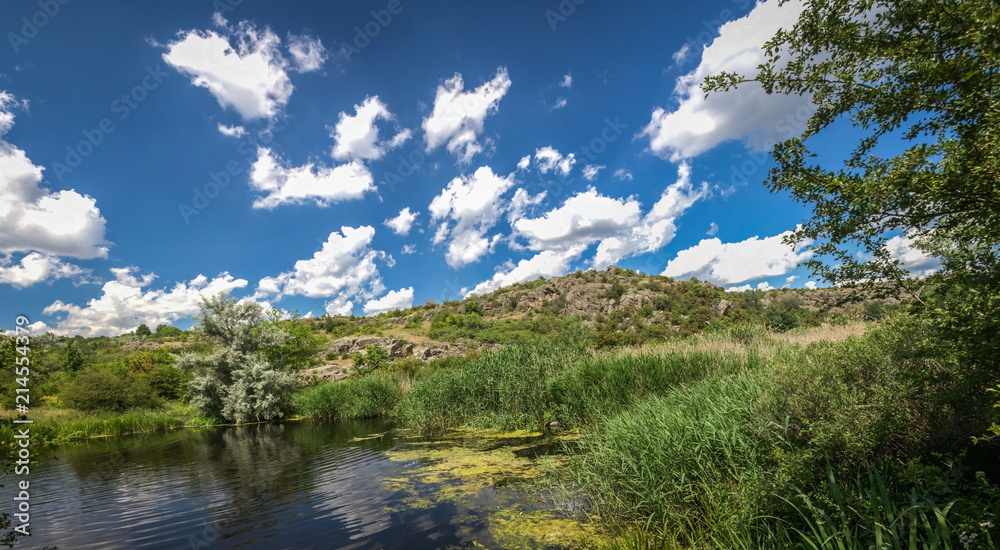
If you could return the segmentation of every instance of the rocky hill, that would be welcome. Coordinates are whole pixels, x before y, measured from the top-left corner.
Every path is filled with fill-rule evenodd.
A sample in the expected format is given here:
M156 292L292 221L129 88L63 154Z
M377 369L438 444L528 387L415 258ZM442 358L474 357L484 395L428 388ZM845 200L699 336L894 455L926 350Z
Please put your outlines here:
M562 337L586 338L597 347L642 344L662 339L690 335L711 327L723 327L742 322L756 322L777 330L864 317L877 318L893 307L895 302L875 301L846 303L852 291L844 289L781 289L766 291L727 292L721 287L697 280L683 281L612 267L602 271L576 272L565 276L519 283L484 295L440 303L433 302L371 317L323 317L302 320L315 332L326 335L322 353L328 367L350 365L352 354L363 353L366 347L375 343L387 349L392 358L413 358L425 361L442 357L465 354L512 343Z

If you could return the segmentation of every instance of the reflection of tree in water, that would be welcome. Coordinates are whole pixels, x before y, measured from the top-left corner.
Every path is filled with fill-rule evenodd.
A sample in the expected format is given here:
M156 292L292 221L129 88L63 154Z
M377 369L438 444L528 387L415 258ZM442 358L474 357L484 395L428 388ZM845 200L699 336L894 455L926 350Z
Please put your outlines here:
M201 466L201 480L211 485L201 490L210 496L212 520L220 530L233 534L274 525L278 521L277 506L297 499L300 493L309 489L311 477L308 472L306 449L297 445L286 427L280 424L260 424L233 427L216 431L200 448L205 455L194 461Z

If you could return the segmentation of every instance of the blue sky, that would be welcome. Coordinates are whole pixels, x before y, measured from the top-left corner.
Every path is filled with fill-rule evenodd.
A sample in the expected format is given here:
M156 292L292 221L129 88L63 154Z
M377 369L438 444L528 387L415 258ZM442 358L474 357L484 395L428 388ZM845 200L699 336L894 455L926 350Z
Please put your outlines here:
M797 132L809 114L809 98L768 96L751 87L705 99L697 87L705 76L721 70L750 70L761 60L760 45L781 25L793 24L800 5L742 1L616 3L578 0L490 3L397 1L276 3L248 0L155 3L42 1L8 4L0 52L0 323L9 329L16 315L28 315L36 329L66 334L121 334L142 323L188 326L202 294L223 291L303 314L366 314L489 291L513 282L614 265L685 279L693 276L730 288L814 285L799 264L810 256L808 242L792 249L780 237L809 214L806 208L763 188L770 145ZM896 254L919 269L925 260L898 238Z

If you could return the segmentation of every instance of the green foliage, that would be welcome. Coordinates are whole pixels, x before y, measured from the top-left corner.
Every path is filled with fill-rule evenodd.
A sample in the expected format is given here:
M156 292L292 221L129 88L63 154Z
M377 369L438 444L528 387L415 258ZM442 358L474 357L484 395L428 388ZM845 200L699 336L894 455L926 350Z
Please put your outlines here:
M693 351L685 353L627 353L592 357L567 367L547 381L546 388L560 423L572 426L592 424L628 408L652 395L665 395L685 383L689 383L706 377L737 373L743 370L760 368L761 361L758 356L732 353L728 354Z
M616 280L604 291L598 297L603 299L616 300L620 299L627 291L626 287Z
M804 312L801 308L801 300L794 296L788 296L771 304L766 310L765 317L768 328L776 332L784 332L796 328L801 324Z
M156 327L155 333L157 337L170 338L180 338L185 335L184 331L180 328L164 324L161 324Z
M191 379L191 375L171 365L157 364L152 367L146 376L150 389L154 395L164 399L171 400L181 399L186 396L187 391L187 387Z
M68 342L64 351L63 360L64 367L67 371L74 372L81 370L85 364L84 358L77 346L76 342L72 340Z
M135 336L150 336L152 333L148 326L144 323L138 326L135 330Z
M546 380L581 353L577 349L521 345L505 347L495 352L487 352L460 370L444 370L413 386L405 396L397 414L409 425L427 433L451 427L470 425L488 428L506 429L540 427L545 419L551 416L552 404L545 389Z
M838 0L808 0L797 24L780 31L766 46L766 60L753 75L720 74L706 79L705 91L725 90L748 81L758 82L768 93L809 94L817 108L803 133L776 145L768 185L774 191L789 191L796 200L813 206L813 216L796 230L789 241L814 240L814 257L805 264L827 281L850 286L865 284L875 292L901 291L918 298L920 314L933 321L937 340L965 353L965 361L978 370L996 372L1000 341L995 336L1000 328L1000 174L1000 55L1000 13L994 0L916 0L905 2ZM816 158L812 144L848 119L860 138L847 160ZM941 260L941 269L924 281L915 280L898 258L899 245L908 243Z
M378 344L371 344L365 347L365 354L354 354L352 358L354 362L354 366L362 373L368 373L379 370L384 370L389 364L390 359L389 350Z
M315 335L308 325L295 319L273 323L276 328L284 332L288 337L280 344L271 346L263 350L269 362L277 369L298 370L304 369L318 364L316 357L323 343L323 339Z
M183 370L195 372L190 384L191 401L205 417L239 423L254 421L267 421L281 418L291 409L291 396L297 383L290 373L274 368L266 356L289 341L289 335L269 319L260 305L252 302L240 303L223 293L203 301L197 327L199 333L220 340L221 348L208 355L184 354L177 363Z
M759 492L766 478L765 464L768 449L760 444L753 430L754 402L766 390L759 381L747 376L708 379L658 396L652 396L606 421L600 432L581 440L570 475L594 497L600 515L638 523L648 528L667 528L677 538L695 533L724 547L733 534L743 531L761 511Z
M324 383L303 389L294 396L294 407L297 413L306 417L344 419L359 419L389 416L400 400L402 395L399 377L391 374L376 374L369 376L353 378L337 383Z
M120 412L135 408L156 406L156 401L145 377L133 376L129 372L115 371L107 368L91 367L79 373L61 394L61 400L70 407L85 411L103 410Z

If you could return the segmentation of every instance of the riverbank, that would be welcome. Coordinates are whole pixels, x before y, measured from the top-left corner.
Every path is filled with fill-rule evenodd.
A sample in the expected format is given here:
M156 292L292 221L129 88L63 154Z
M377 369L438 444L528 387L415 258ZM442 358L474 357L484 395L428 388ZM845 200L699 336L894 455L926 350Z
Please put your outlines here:
M385 418L436 444L413 444L399 460L426 460L442 466L432 484L455 489L437 498L474 494L479 487L522 483L543 495L561 495L555 508L533 511L534 531L561 533L558 544L613 548L835 548L863 548L880 540L896 548L914 547L908 541L952 541L940 547L994 548L997 537L991 518L998 501L995 440L972 446L968 435L984 435L989 420L979 414L990 395L975 389L982 379L941 378L950 358L921 342L919 325L904 318L886 324L826 326L775 334L753 325L737 325L729 329L643 347L601 351L565 344L511 346L464 363L383 371L302 389L294 399L296 415L336 419ZM193 409L174 404L162 411L79 417L38 409L35 427L52 430L52 441L198 425ZM498 443L485 447L464 445L456 428L491 430ZM388 480L388 487L430 499L417 480ZM527 450L544 446L545 454Z

